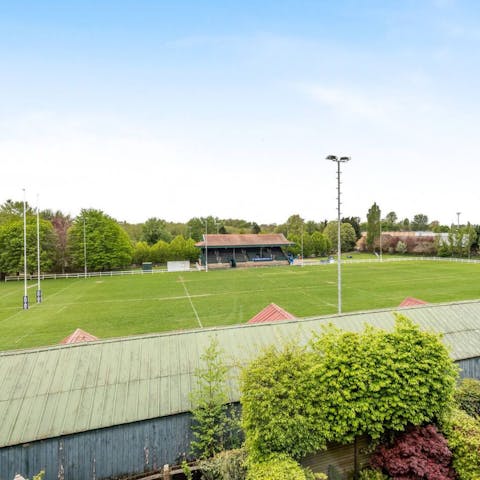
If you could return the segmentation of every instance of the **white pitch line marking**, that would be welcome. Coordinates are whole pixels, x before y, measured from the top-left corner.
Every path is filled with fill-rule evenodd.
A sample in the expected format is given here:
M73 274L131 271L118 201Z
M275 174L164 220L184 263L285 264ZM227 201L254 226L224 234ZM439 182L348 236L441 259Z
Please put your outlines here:
M182 276L179 276L180 281L184 287L185 293L189 301L195 315L197 319L198 323L201 328L203 328L200 318L196 309L194 305L191 297Z

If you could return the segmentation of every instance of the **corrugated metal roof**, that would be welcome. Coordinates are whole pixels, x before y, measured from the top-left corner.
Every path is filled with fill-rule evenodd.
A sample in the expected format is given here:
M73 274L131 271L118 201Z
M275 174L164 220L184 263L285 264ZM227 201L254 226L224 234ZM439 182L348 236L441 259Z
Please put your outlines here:
M178 332L57 346L32 350L0 353L0 447L168 415L190 410L189 393L195 382L194 371L200 364L200 357L212 338L216 337L227 353L227 362L232 365L244 362L258 354L263 346L294 338L306 343L313 331L319 331L322 325L332 323L346 330L361 330L365 323L388 329L395 324L391 309L311 318L300 320ZM480 301L405 308L401 311L425 329L445 333L444 341L451 349L452 357L457 360L480 356ZM230 382L230 399L235 402L239 397L236 380Z
M205 247L205 236L207 239L207 247L230 247L230 248L262 246L282 246L293 245L293 243L287 240L283 234L210 234L206 235L203 235L204 241L196 243L197 247Z
M276 321L292 320L296 318L291 314L285 310L274 303L270 303L270 304L258 313L247 322L248 324L257 323L262 323Z

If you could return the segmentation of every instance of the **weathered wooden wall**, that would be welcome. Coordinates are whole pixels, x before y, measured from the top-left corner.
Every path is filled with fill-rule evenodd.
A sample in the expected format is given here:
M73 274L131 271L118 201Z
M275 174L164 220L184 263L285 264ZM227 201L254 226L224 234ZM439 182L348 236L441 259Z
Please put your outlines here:
M45 480L97 480L128 473L137 473L161 468L165 464L174 464L188 449L190 442L190 430L191 420L189 414L181 414L145 421L132 423L34 442L27 444L0 449L0 480L12 480L17 472L30 479L42 469L46 472Z

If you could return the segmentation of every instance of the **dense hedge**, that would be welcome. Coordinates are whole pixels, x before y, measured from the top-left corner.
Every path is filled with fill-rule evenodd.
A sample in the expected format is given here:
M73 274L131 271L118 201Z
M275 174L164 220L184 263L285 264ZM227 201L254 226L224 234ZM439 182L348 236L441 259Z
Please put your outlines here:
M366 327L361 333L347 332L330 327L314 338L306 348L294 343L268 349L243 370L241 382L242 422L246 437L246 447L256 461L267 458L273 453L284 453L296 459L325 447L327 442L351 443L357 435L367 434L378 439L387 430L402 431L410 424L417 425L433 421L447 409L452 402L457 370L439 336L422 330L405 317L398 314L393 332Z

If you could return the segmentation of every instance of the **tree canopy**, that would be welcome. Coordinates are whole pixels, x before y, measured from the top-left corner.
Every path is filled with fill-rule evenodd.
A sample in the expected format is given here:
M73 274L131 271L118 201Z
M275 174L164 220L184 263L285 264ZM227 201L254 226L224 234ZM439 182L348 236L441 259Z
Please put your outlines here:
M295 342L281 347L270 347L243 370L241 380L242 421L246 436L246 445L252 455L260 460L276 453L285 453L296 459L325 447L328 442L351 443L357 435L367 434L378 439L386 430L403 431L408 424L419 425L440 417L448 408L452 400L457 373L457 369L438 335L422 331L406 317L397 314L395 328L390 332L366 326L362 332L346 332L330 326L321 335L315 335L306 348Z
M85 260L85 251L84 247L86 247L86 264L88 270L101 271L123 268L130 265L132 261L133 248L127 234L114 219L110 217L101 211L93 209L81 210L80 215L76 217L69 231L69 237L68 241L70 254L73 266L80 269L84 266Z

